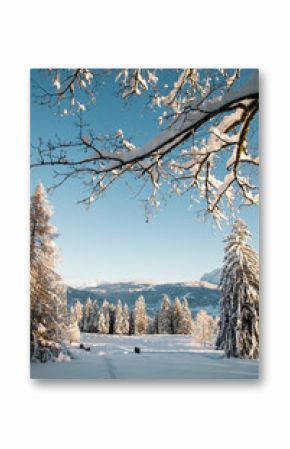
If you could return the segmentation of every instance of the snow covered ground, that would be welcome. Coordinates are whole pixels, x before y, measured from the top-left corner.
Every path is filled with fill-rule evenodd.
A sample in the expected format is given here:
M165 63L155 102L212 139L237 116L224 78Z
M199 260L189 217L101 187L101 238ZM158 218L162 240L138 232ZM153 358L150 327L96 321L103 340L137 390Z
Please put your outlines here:
M68 362L31 363L31 378L36 379L254 379L258 378L258 361L233 359L226 359L222 351L201 347L197 344L193 344L191 336L175 335L171 336L163 335L127 336L88 334L83 333L81 339L85 346L90 346L91 350L87 351L71 347L74 359ZM134 346L138 346L142 349L140 354L134 354Z

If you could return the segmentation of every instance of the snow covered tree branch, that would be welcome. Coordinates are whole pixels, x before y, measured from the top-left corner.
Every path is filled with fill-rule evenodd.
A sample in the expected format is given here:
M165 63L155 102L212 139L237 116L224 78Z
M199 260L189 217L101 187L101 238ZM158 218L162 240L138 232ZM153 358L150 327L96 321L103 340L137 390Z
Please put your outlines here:
M175 193L179 195L191 192L194 199L205 204L205 210L218 221L226 218L228 210L239 204L249 205L258 204L259 198L253 169L259 165L259 159L256 148L251 141L251 136L257 127L257 115L259 108L258 70L253 70L250 77L244 77L241 70L212 70L188 69L178 70L170 90L165 93L162 84L162 70L144 69L126 69L118 71L115 81L118 86L118 93L123 101L128 101L132 98L147 95L149 108L155 112L160 110L159 129L155 137L143 145L139 145L126 136L122 129L115 130L109 135L101 135L89 130L84 122L85 106L81 100L86 94L93 102L94 96L92 85L101 73L90 69L77 69L63 76L61 71L52 71L51 74L56 92L52 97L46 88L37 98L44 104L52 105L53 98L58 104L70 100L70 108L63 109L63 114L68 114L75 110L80 113L79 130L75 139L67 140L59 139L45 143L41 141L34 148L37 155L32 162L32 167L45 166L53 166L57 180L53 187L58 187L69 179L77 177L84 181L88 192L80 201L89 204L99 197L118 179L128 173L133 174L136 179L143 180L151 186L147 199L147 205L158 208L160 197L166 193Z
M76 68L78 69L59 69L39 70L44 75L44 79L42 83L32 77L32 98L34 102L41 105L45 105L51 108L58 106L58 111L61 116L71 114L77 112L85 111L87 102L95 103L97 90L100 85L102 76L108 72L107 70L101 71L95 71L88 69Z

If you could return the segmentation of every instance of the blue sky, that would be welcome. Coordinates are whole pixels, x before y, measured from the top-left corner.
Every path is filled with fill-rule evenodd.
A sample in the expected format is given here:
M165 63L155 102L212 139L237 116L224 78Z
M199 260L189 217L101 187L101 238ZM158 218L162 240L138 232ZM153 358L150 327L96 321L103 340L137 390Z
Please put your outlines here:
M137 280L173 281L198 280L202 274L221 265L223 257L223 237L231 230L226 224L221 231L213 228L211 219L204 223L196 218L197 206L188 211L188 197L173 197L146 223L141 197L135 199L136 187L134 180L128 177L117 183L100 199L95 202L89 210L77 203L84 193L84 188L81 183L75 180L65 184L48 197L55 211L52 221L57 227L60 235L56 242L61 251L57 269L67 283L74 285L104 281ZM112 95L112 89L116 89L113 74L102 87L95 106L86 113L86 119L95 133L110 133L122 128L126 136L133 136L134 143L141 145L157 133L156 116L145 109L145 104L142 97L125 105L116 95ZM64 138L73 137L76 133L75 122L77 117L60 117L55 110L31 103L31 143L36 144L40 136L44 141L54 138L56 134ZM253 245L258 250L258 208L242 208L241 216L246 220L253 235ZM46 188L54 182L51 168L38 168L31 171L31 191L40 180ZM166 70L163 75L166 82L170 83L176 73ZM32 70L32 77L42 81L41 74Z

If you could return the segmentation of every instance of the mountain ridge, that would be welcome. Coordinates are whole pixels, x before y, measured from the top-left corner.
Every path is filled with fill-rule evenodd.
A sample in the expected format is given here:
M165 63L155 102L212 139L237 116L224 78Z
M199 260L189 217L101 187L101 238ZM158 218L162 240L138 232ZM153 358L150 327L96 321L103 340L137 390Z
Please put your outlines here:
M218 286L220 281L221 272L221 268L217 268L213 270L204 274L200 279L201 282L208 282L214 284Z
M145 298L148 314L152 316L160 309L162 301L163 295L167 294L173 302L176 297L182 299L186 298L194 315L202 308L212 315L219 315L219 307L220 291L217 285L204 281L167 282L167 283L141 283L134 281L128 282L106 283L100 283L95 286L78 288L70 287L67 288L68 296L68 304L71 305L79 299L83 304L88 298L95 299L101 302L105 299L114 304L120 299L128 304L129 308L132 309L137 298L142 294Z

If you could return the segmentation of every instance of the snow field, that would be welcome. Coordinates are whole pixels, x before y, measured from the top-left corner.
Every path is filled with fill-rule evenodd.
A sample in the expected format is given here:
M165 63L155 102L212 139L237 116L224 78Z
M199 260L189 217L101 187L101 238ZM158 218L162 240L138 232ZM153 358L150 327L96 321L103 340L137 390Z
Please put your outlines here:
M178 335L160 335L126 336L90 334L81 333L81 341L86 347L90 346L90 351L81 350L75 345L70 346L73 357L71 361L36 363L31 363L31 378L36 379L258 379L258 360L225 359L223 351L217 351L212 348L203 347L192 341L192 336ZM140 354L134 354L134 346L138 346L142 349Z

